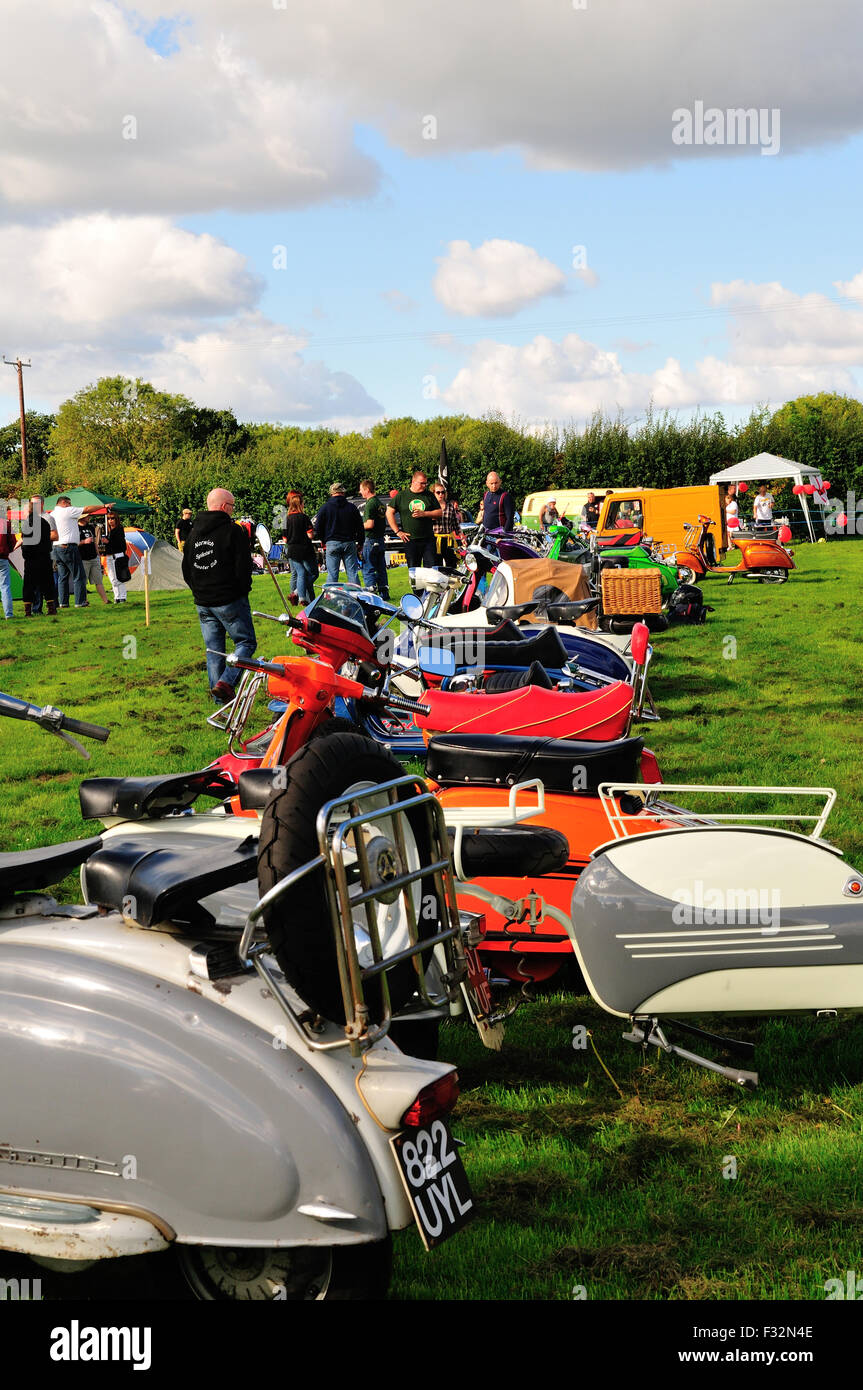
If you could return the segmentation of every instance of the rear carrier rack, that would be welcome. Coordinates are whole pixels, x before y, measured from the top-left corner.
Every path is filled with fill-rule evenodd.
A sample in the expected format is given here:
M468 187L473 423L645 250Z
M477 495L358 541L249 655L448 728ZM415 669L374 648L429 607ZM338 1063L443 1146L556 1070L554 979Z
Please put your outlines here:
M726 823L748 826L779 824L787 828L791 824L812 824L806 837L819 840L837 797L836 789L804 787L667 783L652 787L643 783L601 783L598 794L614 840L625 839L644 831L645 813L671 825L674 830L713 827ZM795 810L791 813L747 811L699 813L673 804L665 799L668 793L730 795L758 797L773 796L796 798L821 798L823 803L817 811Z
M241 745L246 726L259 691L269 678L266 671L244 671L239 681L233 698L206 718L209 726L228 732L228 752L239 760L258 761L262 750L249 749ZM269 743L270 730L265 737Z
M386 971L410 958L416 971L416 990L425 1008L440 1008L455 999L468 972L443 810L420 777L407 775L360 793L350 794L327 803L319 810L316 825L320 854L282 879L259 900L249 915L237 950L244 967L254 966L309 1049L321 1051L348 1046L355 1057L386 1035L393 1020ZM323 869L346 1021L344 1038L322 1042L309 1025L309 1011L298 1012L267 960L270 944L251 940L265 910L285 896L299 880ZM374 906L376 902L395 903L400 898L410 946L383 957ZM404 833L405 814L418 811L425 817L431 847L429 861L410 871ZM433 882L440 918L429 935L422 935L410 886L422 880ZM444 955L443 983L447 992L436 996L427 991L422 955L433 950ZM382 846L372 865L362 830L383 820L388 821L389 845ZM363 989L370 980L380 978L383 1014L379 1024L371 1023ZM363 927L371 946L372 963L360 965L354 920L360 909L365 919ZM345 858L348 851L359 872L359 880L349 884ZM373 807L384 794L387 805Z

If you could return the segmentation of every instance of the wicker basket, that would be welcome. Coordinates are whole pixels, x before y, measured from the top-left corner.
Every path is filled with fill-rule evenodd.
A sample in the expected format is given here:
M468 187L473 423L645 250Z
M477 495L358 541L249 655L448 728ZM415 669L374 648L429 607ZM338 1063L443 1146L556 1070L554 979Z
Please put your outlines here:
M605 614L616 615L658 613L662 610L661 587L661 572L657 569L643 568L638 570L606 569L601 576L602 598L602 607Z

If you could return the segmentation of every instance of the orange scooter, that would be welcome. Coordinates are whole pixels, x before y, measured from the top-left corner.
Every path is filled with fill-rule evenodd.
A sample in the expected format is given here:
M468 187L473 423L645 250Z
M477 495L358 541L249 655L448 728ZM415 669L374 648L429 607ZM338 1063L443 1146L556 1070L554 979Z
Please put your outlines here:
M755 532L737 535L729 531L729 539L740 552L739 563L735 566L723 566L715 563L715 554L708 554L709 529L713 523L710 518L699 514L697 523L687 523L684 528L686 535L684 546L674 557L681 583L695 583L708 574L719 574L727 576L729 585L737 574L752 575L762 582L781 584L787 581L789 572L795 568L790 549L778 539Z

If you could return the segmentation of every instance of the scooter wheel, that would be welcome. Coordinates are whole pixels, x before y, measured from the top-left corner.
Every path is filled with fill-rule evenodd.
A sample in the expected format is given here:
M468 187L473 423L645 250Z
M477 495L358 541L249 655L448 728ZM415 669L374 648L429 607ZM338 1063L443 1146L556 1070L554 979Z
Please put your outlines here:
M193 1297L203 1301L353 1301L385 1298L391 1271L391 1242L389 1236L382 1241L355 1246L266 1248L177 1246L176 1253L181 1273Z
M366 792L403 775L402 765L370 738L358 733L334 733L303 746L285 766L286 788L270 798L262 818L258 862L258 887L262 895L295 870L317 857L320 852L315 825L321 806L350 792ZM299 878L289 895L273 904L263 915L271 947L287 980L311 1009L334 1022L345 1022L345 1008L341 992L336 942L330 916L323 868ZM394 902L375 901L376 922L384 956L406 949L410 944L404 902L400 894ZM426 816L421 808L405 814L404 835L408 870L416 870L432 859ZM411 887L416 921L431 929L440 916L433 876L416 880ZM386 972L393 1012L406 1003L416 987L416 971L410 958ZM356 942L361 968L372 963L364 906L355 911ZM366 984L364 994L371 1022L380 1022L384 1011L380 982L374 979ZM383 819L370 824L371 835L392 843L391 821ZM345 849L345 867L349 883L358 876L356 859ZM406 788L399 799L408 799L412 792ZM380 796L380 808L387 805L386 797ZM346 820L346 807L339 815Z
M788 578L788 571L783 569L769 569L763 571L759 576L759 581L763 583L780 584L787 582Z

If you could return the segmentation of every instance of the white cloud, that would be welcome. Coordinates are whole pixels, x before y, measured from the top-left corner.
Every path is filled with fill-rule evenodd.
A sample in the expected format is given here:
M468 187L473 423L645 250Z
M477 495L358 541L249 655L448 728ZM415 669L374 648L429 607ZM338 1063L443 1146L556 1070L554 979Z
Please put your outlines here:
M709 107L780 109L783 153L844 138L863 128L857 69L845 55L859 51L863 37L863 10L855 0L822 0L817 25L805 0L723 0L721 24L706 20L704 8L674 0L605 0L578 10L561 0L472 0L438 0L434 7L405 5L402 0L292 0L282 8L240 0L184 0L174 51L165 55L148 46L141 25L164 19L164 0L137 0L128 10L109 0L4 0L4 82L0 100L0 200L18 214L50 209L190 212L223 207L247 210L368 196L379 187L379 168L356 144L354 126L366 123L413 156L516 149L533 167L593 170L636 168L684 159L759 158L751 148L672 144L672 112L701 100ZM122 138L127 116L137 121L136 140ZM426 139L429 114L436 120L435 139Z
M566 281L565 273L531 247L509 240L491 239L474 248L466 240L456 240L449 243L447 256L439 259L433 286L438 301L450 312L465 316L504 316L514 314L527 305L547 295L563 292Z
M417 302L399 289L394 288L380 293L380 298L399 313L413 313L418 307Z
M9 338L24 338L33 349L62 337L68 341L87 341L95 332L103 339L132 331L140 335L162 331L181 322L233 313L255 305L264 282L250 271L243 255L212 236L184 231L160 216L112 217L102 213L64 219L44 227L8 226L0 229L0 262L16 272L0 277L0 319Z
M233 408L242 419L331 423L337 420L359 429L381 417L382 408L353 376L306 358L307 339L256 310L263 284L240 253L209 235L187 232L158 217L112 217L103 214L73 218L45 227L0 228L0 262L16 271L0 277L0 321L6 334L6 352L34 358L27 380L28 397L52 407L98 376L119 374L147 379L163 389L187 394L199 404ZM14 405L14 377L0 378L0 398L11 415Z
M594 412L641 411L652 401L657 407L670 409L783 401L798 395L827 390L853 393L857 388L853 369L863 366L863 312L834 303L822 294L798 295L777 283L753 284L736 281L712 286L712 304L728 310L728 357L706 356L688 367L672 356L653 371L627 372L616 352L607 351L571 333L556 342L541 334L526 344L514 345L486 340L475 345L468 362L440 395L449 408L473 414L495 409L533 420L584 420ZM863 273L843 287L859 294Z
M5 0L3 32L4 83L0 99L0 203L19 215L25 210L196 211L220 207L248 209L301 206L337 197L365 197L377 187L378 167L354 145L352 119L335 84L307 75L298 52L281 70L263 71L267 31L226 36L216 28L205 35L190 25L179 31L177 51L166 58L148 46L133 15L107 0Z
M756 150L722 146L677 146L672 143L672 113L701 99L707 107L781 109L782 153L847 136L863 127L857 69L846 55L858 52L863 40L863 11L856 0L822 0L815 25L810 0L722 0L721 21L701 6L678 0L605 0L577 9L567 0L436 0L435 5L405 5L402 0L290 0L282 11L243 0L185 0L183 11L194 17L199 42L209 45L221 34L241 53L250 54L275 81L305 77L314 89L342 94L359 120L376 126L401 149L425 157L457 151L518 149L534 166L593 170L637 167L679 159L749 158L768 166ZM164 10L164 0L136 0L136 9L155 17ZM436 117L435 139L424 138L424 117Z
M163 389L182 392L203 405L229 407L243 420L278 420L332 425L338 419L346 428L361 429L381 418L383 409L351 374L329 369L323 362L306 360L300 353L307 345L304 339L258 313L240 315L226 326L170 341L161 351L151 354L142 375Z

